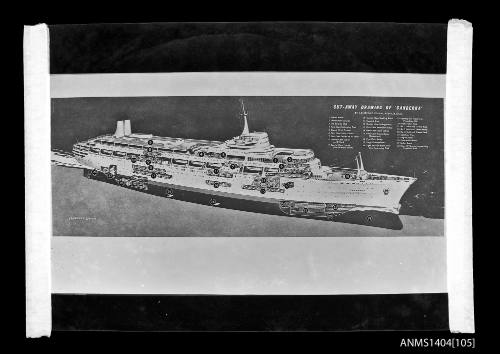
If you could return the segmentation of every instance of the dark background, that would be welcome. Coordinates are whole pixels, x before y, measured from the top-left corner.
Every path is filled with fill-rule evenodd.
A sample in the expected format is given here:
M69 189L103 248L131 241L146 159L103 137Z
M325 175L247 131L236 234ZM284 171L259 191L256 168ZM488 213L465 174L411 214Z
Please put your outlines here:
M448 326L448 318L442 314L447 312L448 300L446 294L425 294L359 295L313 296L262 296L242 295L238 296L186 295L182 296L162 295L75 295L53 294L52 298L54 330L183 331L187 330L196 331L326 331L330 330L345 331L388 330L404 329L409 330L446 330Z
M247 71L343 71L421 73L446 73L446 24L430 24L362 23L284 22L261 22L257 23L174 23L126 24L56 25L50 26L50 69L52 74L150 72Z
M339 97L245 97L244 101L247 109L250 131L266 131L272 144L278 147L301 148L311 148L324 165L356 167L354 159L358 151L362 153L364 165L367 171L418 177L417 181L410 188L402 199L401 214L444 218L444 163L443 100L426 98ZM114 133L117 120L131 119L132 132L147 133L163 136L224 141L240 134L243 126L240 111L239 97L134 97L70 98L52 99L52 148L70 151L74 143L101 135ZM332 149L328 144L328 118L339 113L331 108L333 104L422 105L422 112L406 115L423 117L429 132L422 144L428 144L430 149L404 150L395 147L395 134L391 136L394 147L389 150L380 151L370 150L358 146L351 150Z

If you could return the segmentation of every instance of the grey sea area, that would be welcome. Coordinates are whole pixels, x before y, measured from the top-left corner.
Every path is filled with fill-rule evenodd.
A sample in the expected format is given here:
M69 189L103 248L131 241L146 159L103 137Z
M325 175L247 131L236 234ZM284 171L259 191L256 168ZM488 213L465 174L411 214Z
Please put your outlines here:
M150 237L306 237L359 237L440 236L444 235L444 220L420 216L400 215L403 226L403 230L391 230L382 228L310 219L305 219L218 208L160 197L85 178L82 170L57 166L52 166L53 236Z

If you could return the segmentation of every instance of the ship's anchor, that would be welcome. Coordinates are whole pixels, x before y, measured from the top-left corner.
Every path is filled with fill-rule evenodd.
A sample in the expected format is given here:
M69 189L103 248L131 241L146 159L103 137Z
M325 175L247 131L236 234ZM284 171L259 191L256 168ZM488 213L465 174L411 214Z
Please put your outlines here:
M368 222L372 222L373 218L371 215L369 215L366 217L366 221Z
M212 206L218 206L221 204L219 203L213 198L212 197L209 201L209 204Z
M171 188L167 188L166 191L166 197L171 198L173 197L173 190Z

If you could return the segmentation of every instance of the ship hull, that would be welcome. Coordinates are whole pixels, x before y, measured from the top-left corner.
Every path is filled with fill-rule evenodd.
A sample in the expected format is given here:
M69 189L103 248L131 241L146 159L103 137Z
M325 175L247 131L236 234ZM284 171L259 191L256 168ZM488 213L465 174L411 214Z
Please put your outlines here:
M90 155L82 159L76 160L83 165L103 172L112 167L114 168L114 173L130 177L139 175L152 181L206 190L216 194L220 191L237 195L237 199L248 198L261 198L294 201L302 201L314 203L335 203L339 205L353 205L358 212L367 209L398 214L400 205L400 199L413 182L409 179L405 181L396 180L350 180L332 181L310 178L291 178L266 176L266 183L255 183L262 178L258 175L245 175L237 172L232 178L224 178L223 173L208 175L205 170L189 168L188 167L157 164L148 165L143 161L132 162L126 159L119 159L112 157ZM294 187L287 188L283 187L290 182ZM157 173L156 178L151 178L152 171ZM160 174L160 170L166 174L165 178ZM275 188L270 188L273 183Z
M403 226L401 221L397 214L389 211L383 206L376 206L358 205L352 202L346 203L339 202L331 203L285 198L282 193L276 193L276 197L268 195L264 196L254 195L244 195L216 189L199 188L176 183L170 183L143 177L117 173L113 174L107 173L94 169L84 169L84 176L90 179L116 185L120 187L165 198L200 204L212 208L221 208L275 215L312 219L317 219L332 222L339 222L400 230Z

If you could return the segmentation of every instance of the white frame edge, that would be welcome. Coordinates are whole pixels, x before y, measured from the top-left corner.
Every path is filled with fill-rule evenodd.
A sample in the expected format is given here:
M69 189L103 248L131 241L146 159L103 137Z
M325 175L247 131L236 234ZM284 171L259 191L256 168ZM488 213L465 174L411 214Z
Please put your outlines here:
M33 337L50 336L52 323L51 314L51 219L51 204L50 123L50 86L49 63L49 41L48 28L44 23L34 26L24 26L24 95L25 115L24 119L25 149L25 228L26 294L26 337Z
M447 242L447 280L449 308L449 323L450 331L456 333L474 333L473 274L472 251L472 220L471 131L472 51L472 24L466 21L453 19L448 22L447 65L445 111L445 205L446 206L445 231Z

